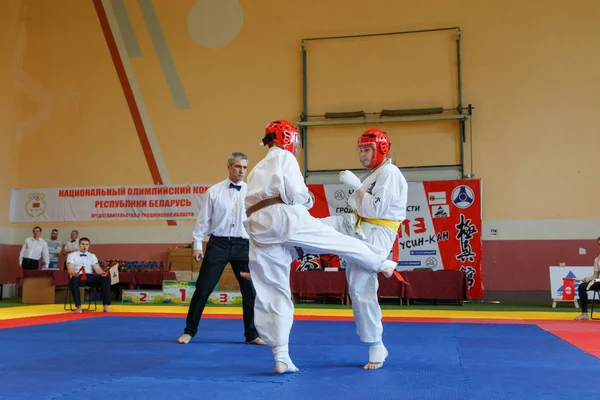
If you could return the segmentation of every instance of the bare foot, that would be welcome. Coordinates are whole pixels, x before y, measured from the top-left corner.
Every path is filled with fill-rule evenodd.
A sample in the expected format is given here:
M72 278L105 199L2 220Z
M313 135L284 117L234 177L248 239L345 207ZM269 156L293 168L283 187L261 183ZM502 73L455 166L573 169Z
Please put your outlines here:
M383 367L383 362L376 363L374 362L370 362L363 366L363 369L368 370L372 370L379 369Z
M184 334L178 339L178 343L183 344L188 344L191 340L192 337L188 334Z
M589 320L589 317L587 313L582 313L582 314L574 319L575 320Z
M289 365L282 361L276 361L275 367L274 369L275 373L279 374L290 373L294 373L299 371L299 369L292 363L290 363L291 367L287 366Z
M251 280L251 274L248 272L240 272L240 276L244 278L244 279Z
M247 341L244 343L249 344L262 345L266 345L266 342L259 337L256 338L250 341Z
M111 311L108 305L104 305L103 312L111 312Z

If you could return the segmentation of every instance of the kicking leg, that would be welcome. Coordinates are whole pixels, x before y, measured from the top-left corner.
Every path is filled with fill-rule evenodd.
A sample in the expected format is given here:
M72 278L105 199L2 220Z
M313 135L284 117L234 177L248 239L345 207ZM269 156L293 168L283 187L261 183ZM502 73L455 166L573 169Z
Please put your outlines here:
M353 237L345 235L337 231L333 228L312 217L309 216L302 220L302 226L297 229L288 242L291 246L297 246L303 248L306 253L325 254L335 254L349 262L353 263L370 272L381 272L388 278L392 276L397 265L395 261L388 260L383 256L374 252L372 248L364 242Z

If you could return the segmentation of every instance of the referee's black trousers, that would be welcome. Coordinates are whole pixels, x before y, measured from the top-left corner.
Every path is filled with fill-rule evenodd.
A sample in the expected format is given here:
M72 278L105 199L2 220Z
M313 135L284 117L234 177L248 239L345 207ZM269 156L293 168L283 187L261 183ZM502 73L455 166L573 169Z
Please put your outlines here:
M240 272L249 272L249 241L243 238L223 237L211 236L207 244L206 250L197 281L196 286L187 315L185 333L192 337L196 335L201 318L208 299L220 279L227 264L229 262L238 281L243 301L244 334L247 341L252 341L259 336L254 324L254 314L255 292L252 282L240 276Z

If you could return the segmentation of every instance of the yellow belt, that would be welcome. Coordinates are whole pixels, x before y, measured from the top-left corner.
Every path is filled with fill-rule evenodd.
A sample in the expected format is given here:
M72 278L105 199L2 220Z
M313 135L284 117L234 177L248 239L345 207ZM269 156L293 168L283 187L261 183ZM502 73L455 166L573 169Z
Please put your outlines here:
M397 232L401 225L400 221L390 220L386 219L382 219L368 218L362 217L355 212L357 215L357 226L359 234L360 232L360 222L366 222L375 225L383 226Z

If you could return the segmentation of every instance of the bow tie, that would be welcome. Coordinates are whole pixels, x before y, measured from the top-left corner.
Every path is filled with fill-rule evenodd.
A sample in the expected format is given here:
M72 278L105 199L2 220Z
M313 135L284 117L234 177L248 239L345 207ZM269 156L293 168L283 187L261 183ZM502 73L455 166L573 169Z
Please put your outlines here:
M83 257L87 256L87 254L83 253L81 253L80 256Z
M76 240L71 240L71 244L72 243L76 242Z
M239 191L241 190L242 186L240 185L236 185L232 183L230 183L229 188L231 189L235 189Z

